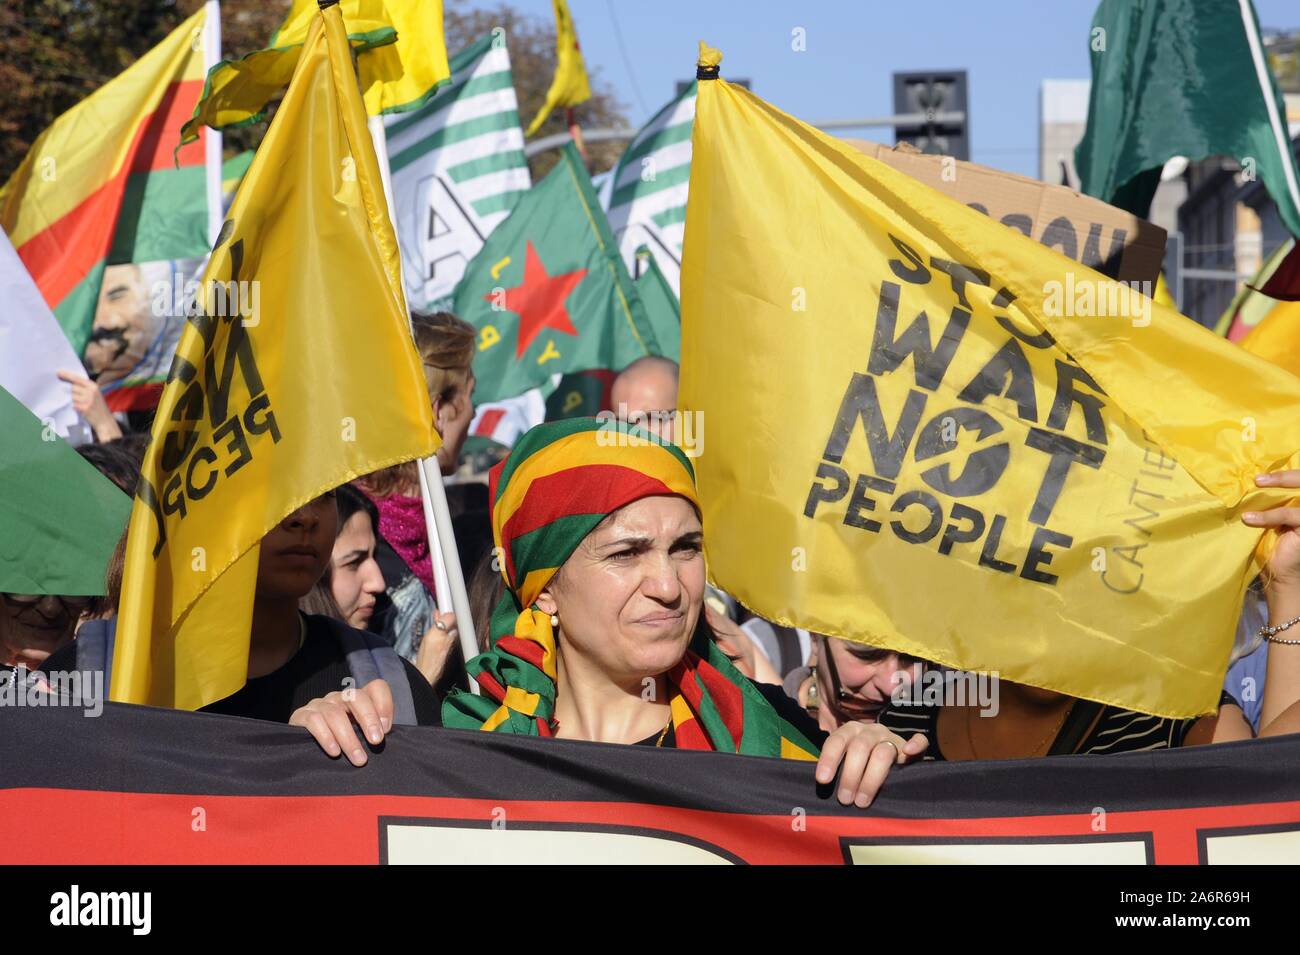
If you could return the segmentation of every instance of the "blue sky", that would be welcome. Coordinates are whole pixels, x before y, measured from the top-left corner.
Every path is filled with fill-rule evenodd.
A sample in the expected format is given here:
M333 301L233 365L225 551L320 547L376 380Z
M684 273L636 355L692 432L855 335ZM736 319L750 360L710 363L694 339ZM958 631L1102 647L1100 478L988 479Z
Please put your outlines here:
M800 4L770 0L568 0L588 64L620 97L634 126L639 125L672 96L676 81L693 76L697 40L703 39L724 52L723 77L750 77L755 92L805 121L893 114L890 73L901 70L966 68L969 73L973 161L1030 176L1037 176L1038 90L1043 78L1088 78L1088 28L1097 4L1091 0L912 0L805 0ZM1300 29L1300 3L1295 0L1254 0L1263 27ZM552 20L551 0L509 0L515 8ZM891 129L841 133L893 143ZM807 52L791 51L792 29L805 29Z

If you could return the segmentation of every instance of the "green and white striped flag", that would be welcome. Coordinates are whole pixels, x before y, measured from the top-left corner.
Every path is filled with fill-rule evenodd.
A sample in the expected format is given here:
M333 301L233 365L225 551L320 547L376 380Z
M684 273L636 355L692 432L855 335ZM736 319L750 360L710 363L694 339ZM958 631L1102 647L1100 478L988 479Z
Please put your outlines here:
M488 234L506 218L518 199L531 186L505 34L487 34L450 60L451 81L418 110L385 116L385 128L394 199L394 212L410 304L421 307L449 296Z
M605 193L608 219L625 261L630 263L634 260L636 248L645 241L644 234L625 240L630 227L647 223L680 253L684 232L691 154L691 135L695 111L696 85L694 81L676 98L659 111L634 137L610 176Z

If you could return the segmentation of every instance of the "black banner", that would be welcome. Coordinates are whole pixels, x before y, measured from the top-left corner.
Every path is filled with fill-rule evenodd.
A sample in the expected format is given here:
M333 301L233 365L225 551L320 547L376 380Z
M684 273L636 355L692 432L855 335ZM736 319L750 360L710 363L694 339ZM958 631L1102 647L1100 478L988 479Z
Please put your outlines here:
M110 704L96 717L70 707L0 706L0 818L44 821L11 828L0 842L0 864L447 863L622 862L875 864L893 862L1155 863L1296 862L1300 853L1300 736L1118 756L913 765L896 770L870 810L842 807L829 787L816 786L811 763L637 747L522 738L431 728L397 728L361 769L325 756L304 730L260 721Z

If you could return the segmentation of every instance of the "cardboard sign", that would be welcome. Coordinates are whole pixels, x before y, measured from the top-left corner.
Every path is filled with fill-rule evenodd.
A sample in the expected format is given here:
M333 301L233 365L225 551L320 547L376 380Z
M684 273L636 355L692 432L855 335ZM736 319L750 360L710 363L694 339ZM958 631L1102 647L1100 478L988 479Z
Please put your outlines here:
M853 147L1066 255L1114 279L1130 283L1156 282L1163 264L1167 231L1149 222L1064 186L1054 185L943 156L923 154L906 144L891 148L871 141L845 139Z

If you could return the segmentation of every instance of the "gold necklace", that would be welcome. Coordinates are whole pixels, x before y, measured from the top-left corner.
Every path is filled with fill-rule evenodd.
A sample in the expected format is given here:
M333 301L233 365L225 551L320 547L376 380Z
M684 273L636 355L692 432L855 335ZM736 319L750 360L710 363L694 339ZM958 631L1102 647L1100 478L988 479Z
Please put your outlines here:
M661 747L665 739L668 732L672 727L672 718L671 714L669 720L661 732L655 744L656 747Z
M1046 737L1035 746L1030 752L1030 756L1044 755L1038 751L1048 745L1054 740L1063 727L1066 720L1073 709L1075 701L1071 701L1070 705L1065 708L1059 721ZM974 742L971 728L973 707L965 707L966 735L972 758L978 760L979 758Z

